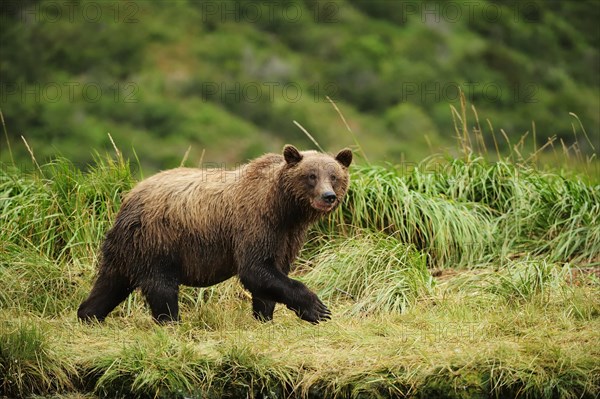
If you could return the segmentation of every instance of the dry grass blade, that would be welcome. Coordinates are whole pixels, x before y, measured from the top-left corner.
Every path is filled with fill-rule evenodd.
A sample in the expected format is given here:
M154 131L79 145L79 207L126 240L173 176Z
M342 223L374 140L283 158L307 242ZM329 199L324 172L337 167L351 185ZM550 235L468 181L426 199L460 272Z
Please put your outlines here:
M345 126L348 131L352 136L354 143L356 147L360 152L363 158L367 163L368 164L370 163L368 158L366 154L353 131L348 124L346 119L340 110L335 102L328 96L326 96L326 98L334 108L340 117Z
M36 167L42 176L43 176L43 173L38 163L32 150L26 140L24 136L21 136L21 138L25 145L28 152L29 153L33 163Z
M5 139L9 153L10 159L12 164L15 165L15 163L10 142L4 118L4 116L1 109L0 110L0 120L2 124Z
M589 145L592 147L593 151L596 151L596 149L594 145L590 139L579 117L574 113L570 112L569 115L573 116L578 122L581 129L584 134Z
M314 138L301 124L294 120L293 122L297 127L301 129L306 136L310 139L321 152L326 152Z

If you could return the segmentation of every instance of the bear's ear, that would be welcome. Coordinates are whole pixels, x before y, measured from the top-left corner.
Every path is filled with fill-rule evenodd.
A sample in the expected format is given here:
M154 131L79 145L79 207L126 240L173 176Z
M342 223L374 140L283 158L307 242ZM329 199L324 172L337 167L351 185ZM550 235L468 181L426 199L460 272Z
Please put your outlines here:
M336 155L335 159L341 164L345 167L348 168L350 165L352 161L353 157L352 151L350 149L346 148L344 149L343 149Z
M292 145L285 145L284 149L283 150L283 155L286 162L286 163L291 165L296 164L301 161L303 157L297 149Z

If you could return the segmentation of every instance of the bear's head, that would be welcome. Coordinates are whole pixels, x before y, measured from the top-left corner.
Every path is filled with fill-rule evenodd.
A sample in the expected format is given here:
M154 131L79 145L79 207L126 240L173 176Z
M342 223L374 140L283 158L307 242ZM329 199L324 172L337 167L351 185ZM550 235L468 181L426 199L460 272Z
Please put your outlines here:
M300 203L304 206L308 206L320 213L326 213L331 211L339 205L348 190L349 178L348 168L352 161L353 156L351 149L343 149L334 156L314 151L298 151L293 145L286 145L283 150L283 154L285 161L285 182L286 190Z

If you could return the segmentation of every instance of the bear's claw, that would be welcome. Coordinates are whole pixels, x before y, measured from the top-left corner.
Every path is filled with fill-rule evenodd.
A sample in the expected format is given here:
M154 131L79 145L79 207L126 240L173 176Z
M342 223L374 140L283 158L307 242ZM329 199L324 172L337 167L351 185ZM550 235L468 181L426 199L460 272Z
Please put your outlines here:
M315 298L315 300L312 305L309 309L292 309L301 319L309 322L313 324L317 324L322 321L331 320L331 312L323 302L319 298Z

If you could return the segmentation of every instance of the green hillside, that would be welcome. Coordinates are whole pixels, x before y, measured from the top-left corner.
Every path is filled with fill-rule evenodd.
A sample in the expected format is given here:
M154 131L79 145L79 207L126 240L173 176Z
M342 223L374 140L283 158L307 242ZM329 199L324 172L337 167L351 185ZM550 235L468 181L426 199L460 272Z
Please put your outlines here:
M363 1L190 1L99 2L13 1L2 2L0 40L0 105L17 162L29 159L20 137L24 135L40 162L60 152L79 165L90 162L93 151L110 148L109 132L128 157L134 157L132 147L147 170L178 165L189 146L189 162L238 162L268 151L279 150L286 141L308 148L312 144L291 121L297 120L328 150L355 143L326 96L338 103L370 160L386 161L419 160L431 150L451 145L455 135L450 105L459 106L458 86L477 108L482 127L489 130L488 117L500 138L502 129L508 138L499 144L505 151L527 132L542 146L550 136L568 146L573 142L573 124L580 125L570 113L578 115L589 136L578 150L591 155L591 145L600 133L600 56L599 5L596 1L461 2ZM10 155L3 140L0 159L7 161Z

